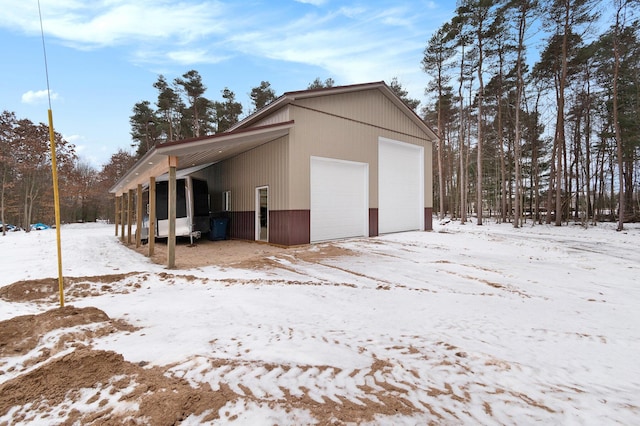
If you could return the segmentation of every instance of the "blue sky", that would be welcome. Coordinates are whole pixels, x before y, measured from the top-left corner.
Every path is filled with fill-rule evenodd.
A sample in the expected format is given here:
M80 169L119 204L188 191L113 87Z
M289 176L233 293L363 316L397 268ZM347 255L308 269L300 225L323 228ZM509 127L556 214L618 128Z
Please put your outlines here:
M222 89L229 86L248 113L251 106L248 93L262 81L269 81L276 94L303 89L316 78L332 78L339 85L398 79L413 98L425 101L424 90L429 79L419 66L427 40L436 29L453 15L455 0L366 0L349 2L329 0L216 1L204 0L40 0L44 28L55 129L76 146L79 157L97 167L107 162L118 149L130 150L129 119L134 104L145 99L155 103L157 92L152 86L160 73L170 81L191 69L199 71L208 89L204 96L220 101ZM14 111L19 118L28 118L35 122L47 122L46 81L37 0L0 0L0 43L4 57L0 69L0 110Z

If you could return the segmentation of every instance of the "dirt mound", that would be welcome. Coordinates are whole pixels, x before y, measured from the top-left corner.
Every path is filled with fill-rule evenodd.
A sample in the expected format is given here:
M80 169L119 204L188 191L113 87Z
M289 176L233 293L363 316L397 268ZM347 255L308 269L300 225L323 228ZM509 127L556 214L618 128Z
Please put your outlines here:
M46 278L42 279L26 280L16 282L6 286L0 287L0 298L10 302L25 302L44 301L58 297L59 285L57 278ZM112 275L81 277L63 277L65 292L66 293L75 287L79 296L83 295L81 290L86 289L87 283L108 285L108 284L120 281L133 274L110 274Z
M0 356L9 356L24 355L36 347L40 338L47 333L53 330L87 324L110 321L109 317L102 311L94 307L76 308L72 306L55 309L41 314L20 316L0 322Z
M192 414L198 415L209 409L217 417L217 412L234 393L223 387L215 394L207 384L195 389L184 380L164 375L165 369L148 368L125 361L122 355L112 352L93 350L80 342L120 330L133 331L133 327L121 322L111 320L106 313L94 307L78 308L67 306L35 315L24 315L0 322L0 357L6 358L26 355L40 344L46 334L60 329L58 340L54 348L44 348L31 358L27 358L18 366L7 370L13 374L26 371L0 385L0 417L10 412L12 420L27 422L50 418L57 412L58 421L66 418L65 424L131 424L131 419L145 419L143 422L156 425L174 424ZM82 413L76 410L66 411L61 407L88 397L86 405L98 404L99 410L92 409ZM101 326L64 332L74 326L104 323ZM66 347L76 347L72 352L57 358L52 357ZM131 402L123 413L121 406L123 402Z
M162 370L157 368L146 369L138 365L125 361L121 355L110 351L96 351L85 347L47 363L29 373L0 385L0 416L5 415L12 409L12 419L27 422L52 418L52 408L86 399L86 405L93 407L85 412L76 410L58 411L56 422L65 419L63 424L131 424L174 425L191 414L200 415L209 410L215 418L219 409L227 402L230 391L222 389L214 393L208 384L194 390L184 379L165 376ZM213 420L204 416L203 420Z

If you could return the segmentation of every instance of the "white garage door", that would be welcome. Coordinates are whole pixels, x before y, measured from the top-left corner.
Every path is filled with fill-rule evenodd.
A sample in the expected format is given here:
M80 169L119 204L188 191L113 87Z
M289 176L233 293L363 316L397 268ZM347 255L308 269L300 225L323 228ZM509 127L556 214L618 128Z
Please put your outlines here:
M380 234L423 229L424 225L424 153L423 147L387 139L379 138L379 193L378 230Z
M311 185L310 200L310 238L311 242L358 236L368 236L368 164L317 157L311 157L310 170L310 181Z

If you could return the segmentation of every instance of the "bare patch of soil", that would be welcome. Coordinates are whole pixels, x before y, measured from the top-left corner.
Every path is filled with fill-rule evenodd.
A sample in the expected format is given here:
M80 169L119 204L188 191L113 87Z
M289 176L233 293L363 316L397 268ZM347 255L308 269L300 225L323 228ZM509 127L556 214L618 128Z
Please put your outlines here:
M258 260L284 252L288 249L263 243L234 240L211 241L206 239L199 239L190 244L188 240L179 239L175 247L175 257L176 269L187 269L212 265L221 266L230 266L237 262L251 260ZM154 255L150 257L153 262L160 265L167 264L167 243L160 240L154 244ZM134 244L127 246L147 257L149 253L149 248L148 244L136 248Z
M212 241L204 239L199 239L192 245L186 240L179 240L175 247L176 269L188 269L213 265L225 267L232 267L245 269L280 268L285 268L277 259L297 259L307 262L316 263L329 258L355 255L353 251L339 247L331 243L325 243L286 248L259 242L232 240ZM166 243L159 241L155 243L154 254L150 259L156 264L167 264L167 247ZM148 257L149 249L147 244L136 248L133 243L130 248Z

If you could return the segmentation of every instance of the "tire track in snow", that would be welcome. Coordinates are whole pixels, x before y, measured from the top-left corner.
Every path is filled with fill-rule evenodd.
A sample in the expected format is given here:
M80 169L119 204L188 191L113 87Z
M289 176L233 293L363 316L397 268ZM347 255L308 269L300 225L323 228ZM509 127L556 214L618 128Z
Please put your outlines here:
M170 368L169 373L187 379L196 387L206 382L215 390L228 385L242 399L272 407L276 406L286 409L313 406L312 411L334 412L342 410L370 410L385 416L401 413L417 419L442 422L514 423L521 418L512 417L512 413L532 419L547 418L551 420L570 405L573 396L584 391L562 383L544 383L537 381L534 373L523 367L479 353L473 353L442 341L428 341L418 336L403 336L401 341L389 341L389 346L368 348L366 341L359 342L363 354L370 357L371 363L364 368L349 369L328 365L282 364L236 359L211 358L200 356ZM339 338L333 344L341 345Z

